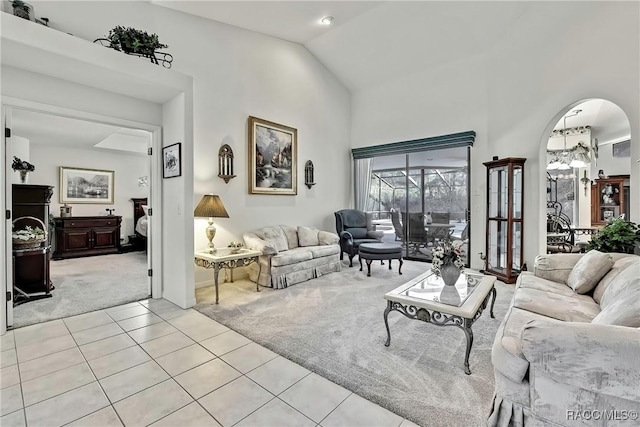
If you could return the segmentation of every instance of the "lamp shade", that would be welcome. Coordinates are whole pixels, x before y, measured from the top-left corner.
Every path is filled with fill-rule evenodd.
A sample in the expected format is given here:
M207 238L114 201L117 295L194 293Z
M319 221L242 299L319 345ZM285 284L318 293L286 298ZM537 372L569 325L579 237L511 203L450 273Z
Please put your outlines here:
M218 195L209 194L205 194L200 201L196 207L194 211L194 217L200 217L213 218L213 217L230 218L221 200Z

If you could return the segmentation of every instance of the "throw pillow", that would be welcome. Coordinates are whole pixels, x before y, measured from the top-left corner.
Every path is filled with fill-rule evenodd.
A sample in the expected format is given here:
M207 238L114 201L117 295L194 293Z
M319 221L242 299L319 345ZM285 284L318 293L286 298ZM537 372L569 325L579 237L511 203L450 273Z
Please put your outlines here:
M319 246L319 241L318 234L319 230L314 227L298 226L298 239L300 247L315 246Z
M590 323L611 325L624 326L636 328L640 327L640 278L636 278L626 284L618 295L616 299L609 304Z
M291 249L297 248L299 245L297 231L297 227L286 225L280 225L280 227L283 231L285 235L288 242L288 248Z
M144 216L148 216L148 206L146 205L141 205L142 208L144 213Z
M614 263L613 259L609 254L600 252L596 250L591 250L581 257L572 270L567 280L567 285L579 294L584 294L594 289L598 283L612 267Z
M264 227L256 232L257 235L268 242L279 252L288 250L288 243L286 237L284 233L280 227Z

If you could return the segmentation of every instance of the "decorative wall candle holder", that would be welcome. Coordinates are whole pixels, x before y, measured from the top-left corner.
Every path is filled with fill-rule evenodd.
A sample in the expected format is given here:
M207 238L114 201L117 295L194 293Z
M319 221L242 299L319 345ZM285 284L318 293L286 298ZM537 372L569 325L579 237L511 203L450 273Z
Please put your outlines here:
M314 181L314 166L311 160L308 160L305 164L305 184L310 190L312 186L316 184Z
M231 148L228 144L224 144L219 150L218 156L218 160L219 172L218 176L222 179L227 183L233 178L237 176L234 173L233 159L234 157L233 152Z

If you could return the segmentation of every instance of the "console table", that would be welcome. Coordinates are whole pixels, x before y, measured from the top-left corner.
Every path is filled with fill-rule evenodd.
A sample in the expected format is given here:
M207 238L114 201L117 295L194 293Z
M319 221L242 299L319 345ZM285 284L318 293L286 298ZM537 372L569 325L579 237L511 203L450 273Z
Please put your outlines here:
M242 267L247 266L255 262L260 266L259 259L261 252L255 250L243 249L236 253L231 253L230 249L227 248L223 249L218 249L213 255L206 251L196 252L194 262L198 266L214 270L214 282L216 297L215 303L218 304L219 300L218 277L221 268L227 268L231 270L231 282L233 282L233 269L237 267ZM256 281L256 291L260 292L258 283ZM258 276L260 275L260 270Z
M54 217L56 238L56 248L53 256L54 260L116 253L120 252L120 232L122 216L85 216L81 217Z

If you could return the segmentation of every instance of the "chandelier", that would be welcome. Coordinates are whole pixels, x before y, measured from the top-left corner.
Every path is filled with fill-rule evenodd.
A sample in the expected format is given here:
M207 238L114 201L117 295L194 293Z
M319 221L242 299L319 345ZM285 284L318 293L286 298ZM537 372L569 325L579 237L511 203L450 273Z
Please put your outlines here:
M550 155L551 159L547 166L546 170L568 170L574 168L580 168L585 167L590 163L589 148L585 143L581 141L573 147L567 149L567 134L569 131L566 126L566 121L567 117L573 117L578 115L583 110L577 109L563 117L563 122L564 126L562 130L554 131L551 136L557 136L561 133L563 137L564 144L562 150L547 150L548 155ZM570 129L578 134L590 132L590 126L584 126Z

